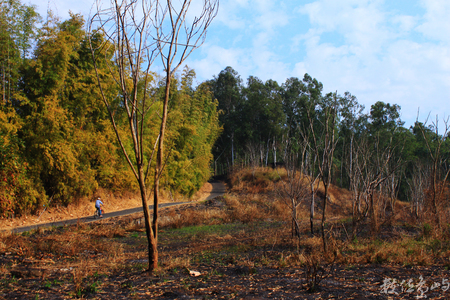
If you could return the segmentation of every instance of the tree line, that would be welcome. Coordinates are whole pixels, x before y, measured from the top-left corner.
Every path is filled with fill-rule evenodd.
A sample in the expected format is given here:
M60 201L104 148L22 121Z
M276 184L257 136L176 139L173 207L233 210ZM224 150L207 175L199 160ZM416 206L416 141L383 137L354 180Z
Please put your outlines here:
M22 5L19 1L13 0L1 3L0 20L0 73L2 102L0 112L0 215L7 217L35 211L44 205L67 205L84 196L92 196L99 187L118 192L140 189L121 148L130 150L134 148L132 136L122 135L122 146L117 142L116 133L111 126L109 113L113 113L118 132L125 132L129 125L126 109L122 101L123 94L114 82L120 71L110 67L107 60L113 60L113 52L105 47L102 59L97 59L95 68L91 50L92 43L102 45L105 41L105 35L100 31L90 37L85 30L85 21L80 15L72 14L68 20L61 21L51 14L40 28L41 19L33 6ZM201 187L210 176L211 149L220 133L217 108L218 104L206 82L194 87L196 72L186 66L180 73L170 75L170 113L167 117L164 144L167 150L162 161L164 171L154 177L156 161L152 161L147 178L148 184L157 177L162 187L174 193L190 196ZM142 124L149 141L141 146L145 153L151 152L154 143L161 126L159 110L163 105L167 80L163 77L148 70L145 80L142 76L136 80L136 95L150 95L154 104L149 110ZM111 102L110 111L106 110L102 99L102 92ZM99 88L97 77L101 78L103 89ZM137 157L128 157L132 162ZM130 66L126 64L127 73Z
M369 217L376 227L395 210L395 203L398 199L410 202L412 213L419 218L428 218L431 223L440 226L442 222L440 214L449 204L448 176L450 171L449 160L450 156L449 125L448 120L444 120L444 132L439 132L439 119L417 120L413 126L406 128L400 117L400 106L380 101L373 104L367 112L354 95L348 92L341 94L334 92L324 93L322 83L307 74L302 78L289 78L281 85L273 80L263 81L253 76L248 77L246 84L232 67L227 67L209 82L219 103L220 114L219 119L224 129L214 148L216 172L239 166L271 166L282 165L290 170L295 169L309 177L312 195L308 194L308 200L312 199L312 215L314 215L314 196L319 182L325 186L323 214L326 210L327 188L331 183L351 191L353 196L353 217L355 231L358 223Z

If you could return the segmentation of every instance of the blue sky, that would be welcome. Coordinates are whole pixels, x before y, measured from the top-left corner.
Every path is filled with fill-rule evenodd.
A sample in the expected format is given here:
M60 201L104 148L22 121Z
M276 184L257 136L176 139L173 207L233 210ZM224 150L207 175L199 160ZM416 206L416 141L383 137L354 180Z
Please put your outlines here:
M285 0L281 1L259 0L223 0L220 4L219 13L209 29L205 44L188 59L186 64L196 70L198 82L210 79L228 66L234 68L245 82L250 75L255 76L264 81L272 79L282 84L290 77L302 78L306 72L323 83L325 92L337 91L341 94L348 91L357 97L359 102L368 108L377 101L401 105L401 117L407 127L414 122L420 109L419 121L424 122L430 112L429 125L438 115L441 134L444 121L450 114L450 0L328 0L306 1ZM94 0L63 1L51 0L22 1L36 5L44 18L48 7L63 19L67 19L69 10L88 16Z

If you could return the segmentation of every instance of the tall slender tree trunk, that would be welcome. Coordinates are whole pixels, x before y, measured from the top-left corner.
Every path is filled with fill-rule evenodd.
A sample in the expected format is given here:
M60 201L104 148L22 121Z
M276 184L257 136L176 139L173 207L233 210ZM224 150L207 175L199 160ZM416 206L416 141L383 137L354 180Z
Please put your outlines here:
M353 135L352 133L350 140L350 151L349 168L349 176L350 176L349 180L350 190L353 188L352 181L354 180L353 167Z
M432 178L432 211L435 218L436 225L437 225L439 229L441 228L439 212L438 211L438 201L437 197L438 193L438 186L437 188L438 181L437 176L438 178L438 162L436 157L433 163L432 173L433 171ZM435 156L438 157L438 155Z
M158 239L158 219L159 211L158 207L159 203L159 197L160 179L162 174L163 168L164 147L165 133L166 126L168 114L168 109L169 95L171 80L170 74L171 73L167 72L166 76L166 81L165 96L163 106L163 111L160 130L160 137L158 147L156 165L154 185L154 197L153 220L153 229L156 243Z
M370 214L372 218L372 229L374 232L375 234L378 230L378 220L376 211L377 211L374 199L374 191L373 188L370 192L369 198L370 202Z
M326 213L327 206L328 192L328 183L325 183L324 181L324 193L325 195L323 203L322 219L321 224L321 231L322 235L323 245L324 252L327 252L327 242L325 232Z
M292 237L296 236L296 237L300 239L300 230L297 217L297 208L296 201L293 199L291 199L292 211Z
M277 153L276 140L274 137L273 148L274 163L274 167L276 170L277 164Z
M310 212L310 222L311 234L314 235L314 223L315 207L315 196L314 187L312 187L311 201ZM314 183L313 184L314 186Z
M4 68L2 68L0 69L2 72L2 102L6 107L7 102L6 97L6 77Z
M148 205L146 189L144 179L144 173L141 165L139 169L139 181L141 196L142 204L144 215L144 221L146 229L146 234L148 242L148 250L149 268L149 272L153 272L157 266L158 258L157 241L155 237L155 233L151 226L149 205Z
M231 163L233 167L234 165L234 131L231 136Z

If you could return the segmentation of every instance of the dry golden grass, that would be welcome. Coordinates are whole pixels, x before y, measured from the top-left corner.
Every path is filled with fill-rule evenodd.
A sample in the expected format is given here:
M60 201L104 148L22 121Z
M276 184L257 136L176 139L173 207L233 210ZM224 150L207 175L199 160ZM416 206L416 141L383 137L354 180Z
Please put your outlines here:
M31 237L20 235L10 234L2 238L2 242L4 246L0 251L7 251L22 255L33 257L38 257L40 253L45 253L57 256L63 256L74 257L87 252L103 253L107 256L117 256L117 249L113 247L114 245L110 243L106 243L99 237L113 238L118 229L114 227L107 227L100 230L94 229L88 226L80 226L74 230L70 229L59 231L47 231L41 230L41 234L37 234Z
M176 269L185 268L189 268L191 265L191 257L187 256L181 256L175 257L166 255L161 258L159 263L165 270Z
M73 203L66 207L60 206L43 208L35 215L26 215L19 218L7 218L9 219L0 218L0 230L7 230L16 227L24 226L75 219L93 215L95 210L94 205L94 198L101 197L104 204L105 212L113 212L142 206L142 202L139 193L129 193L115 194L103 189L99 189L92 198L85 197L77 199ZM177 201L199 201L203 200L208 196L212 189L211 183L205 183L203 187L190 199L179 195L173 195L166 191L161 191L161 203Z
M235 195L228 195L221 200L222 205L218 207L195 209L197 208L188 209L168 208L161 213L159 225L162 227L173 228L180 228L188 226L203 225L213 225L237 222L245 223L249 223L257 221L263 221L284 220L289 213L286 208L286 205L281 201L270 199L266 196L257 194L247 194L249 195L239 197Z
M250 171L240 170L240 179L232 178L242 189L215 199L160 210L159 265L154 278L168 278L167 289L189 288L190 277L189 270L200 270L205 284L208 278L219 278L215 284L232 279L258 276L266 273L264 268L280 270L295 269L295 276L302 276L302 281L311 292L319 285L321 280L333 270L332 266L338 264L340 269L351 269L355 265L375 264L382 267L414 265L436 266L436 262L447 262L450 254L450 244L446 235L437 236L429 231L428 227L404 225L404 218L409 211L407 204L398 201L390 222L382 222L382 236L368 236L368 223L361 224L361 233L354 239L350 241L351 221L346 207L349 202L349 192L332 186L330 192L331 198L326 229L328 240L328 252L324 252L322 239L318 233L314 236L309 233L309 205L299 207L301 239L291 238L291 214L285 201L279 199L275 183L268 183L274 175L273 170ZM79 294L83 297L96 281L98 273L106 274L101 281L104 289L108 280L113 294L119 284L128 284L130 278L141 280L144 291L166 283L162 281L148 285L148 278L141 278L147 266L147 244L142 225L132 221L143 217L137 215L109 221L104 220L98 224L81 224L69 228L45 229L21 235L11 235L4 233L0 236L0 253L21 265L26 259L33 258L33 264L54 272L51 278L60 280L73 291L72 297ZM4 279L11 278L11 265L0 266ZM127 279L117 283L118 277ZM10 284L18 289L20 284ZM264 287L268 282L262 280Z
M327 225L329 251L335 252L337 261L346 264L353 264L380 263L407 265L429 265L438 260L446 260L446 255L450 254L450 243L438 241L447 241L448 237L432 225L432 220L424 224L423 235L405 235L400 227L407 223L414 227L421 223L412 215L409 203L399 201L395 201L395 209L385 219L381 219L381 226L387 228L390 237L388 241L380 241L377 235L367 236L358 240L350 241L351 222L345 225L351 218L352 196L350 191L331 185L329 189L330 199L327 212L328 227ZM236 195L227 197L226 202L234 219L245 223L257 220L271 220L275 219L288 221L291 217L288 205L280 199L273 199L267 202L267 195L276 195L277 182L286 179L286 171L280 169L276 171L267 168L239 169L231 175L231 182L235 184L232 188ZM321 253L321 255L330 255L323 253L323 244L320 237L304 235L297 245L301 250L297 259L300 264L307 263L310 253ZM309 203L306 203L297 210L303 234L309 232ZM324 190L323 184L319 184L317 202L321 202ZM317 221L321 218L321 204L316 211ZM444 213L442 213L441 221L447 220ZM260 209L267 206L271 206L269 210ZM308 181L307 176L302 176L302 180ZM362 225L369 226L369 222ZM401 229L397 233L397 228Z
M251 169L243 168L234 170L231 175L231 179L232 191L235 192L240 193L244 192L256 194L257 193L263 193L273 189L275 182L281 178L285 174L285 170L280 168L276 169L268 168L253 168Z
M79 296L92 286L86 286L86 282L99 274L107 275L121 267L130 256L124 250L124 245L111 238L116 232L115 226L101 226L93 228L86 226L73 226L69 228L50 230L41 230L28 235L4 234L1 238L1 245L0 252L4 254L6 258L22 258L14 265L0 267L1 278L16 277L39 277L43 282L49 276L57 281L68 280L72 286L72 294ZM106 237L102 237L99 231L104 232ZM33 274L28 272L34 270Z
M172 209L168 208L162 215L159 223L161 227L174 228L180 228L188 226L192 226L204 224L214 225L223 223L226 213L219 209L208 209L200 211L192 210L183 210L179 213L176 209Z
M251 169L239 169L232 173L230 181L237 185L232 185L231 189L237 200L233 200L232 196L228 196L227 205L231 207L236 206L232 201L242 204L246 208L237 208L236 211L240 211L242 215L246 215L250 216L249 220L256 219L263 219L265 218L257 215L261 212L254 211L254 206L251 205L255 202L250 199L250 206L246 201L252 197L271 198L270 205L272 212L276 217L270 216L266 219L275 219L288 221L291 217L290 204L290 199L283 198L283 192L288 185L287 171L283 168L277 168L276 170L269 168L255 168ZM352 205L352 193L346 190L332 185L329 188L329 199L327 207L327 221L334 221L348 218L351 213ZM297 215L299 222L309 226L310 208L310 189L309 184L311 180L308 176L297 173L297 184L302 185L305 190L304 198L297 210ZM314 222L318 225L322 216L322 206L324 195L324 185L322 183L316 184L315 213Z

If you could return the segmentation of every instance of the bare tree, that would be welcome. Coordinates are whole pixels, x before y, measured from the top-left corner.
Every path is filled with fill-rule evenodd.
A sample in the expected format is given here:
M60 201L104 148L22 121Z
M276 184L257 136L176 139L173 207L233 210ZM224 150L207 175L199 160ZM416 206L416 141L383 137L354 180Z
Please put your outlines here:
M252 174L253 178L255 175L256 168L261 165L259 165L261 157L260 154L261 147L260 143L257 143L252 141L248 141L246 144L247 151L248 163L250 166L252 170Z
M374 144L370 144L366 137L354 141L353 154L353 171L351 181L351 188L353 195L353 207L352 211L353 217L353 238L355 237L358 225L362 221L369 215L375 232L378 228L378 199L380 195L380 187L385 181L392 178L401 165L401 156L395 157L395 151L398 146L394 143L392 138L383 148L378 145L380 141L379 136L375 136Z
M286 177L281 179L278 185L277 191L282 198L291 210L292 237L300 238L300 229L297 215L297 211L300 204L308 198L309 193L307 176L305 176L300 172L301 168L299 168L299 155L293 151L286 155L284 163L285 163Z
M102 8L100 0L98 0L95 13L88 23L88 29L92 56L103 101L108 111L112 125L116 133L117 139L139 185L143 208L148 245L149 261L149 271L151 272L157 267L158 257L157 247L159 188L159 182L164 166L164 151L165 131L168 117L171 80L177 70L191 53L204 42L206 31L217 13L219 0L203 0L203 5L197 17L188 14L192 1L126 0L111 0L109 7ZM157 59L161 60L165 75L165 92L162 104L151 94L150 86L153 80L152 70ZM105 62L108 66L110 74L114 79L119 95L110 96L102 79L99 66ZM149 113L155 111L160 118L160 128L157 135L149 138L149 132L145 121L151 117ZM117 125L116 112L120 108L125 109L128 122L128 132L122 132ZM151 183L150 176L156 152L153 187L154 207L152 225L148 203ZM133 145L132 154L126 149L124 142L126 138L131 138ZM121 105L113 105L118 98ZM154 145L149 150L148 144Z
M450 168L444 172L441 172L441 166L447 164L446 159L443 158L443 148L444 144L447 139L450 128L449 119L444 120L444 132L442 136L439 135L438 116L436 116L436 121L431 123L430 131L434 131L434 137L427 135L425 130L428 119L423 124L418 126L424 139L431 161L431 180L429 188L430 192L430 197L428 205L430 206L438 228L441 228L441 222L439 209L440 201L444 192L447 181L450 173ZM415 124L419 124L417 120Z
M352 193L352 238L356 238L357 229L360 222L367 216L369 207L367 198L365 192L367 189L367 182L366 178L368 174L368 162L370 159L369 147L366 139L362 138L361 140L352 140L351 155L351 160L349 165L350 183L350 189Z
M316 123L311 113L312 109L308 110L308 115L310 132L312 139L311 147L315 154L319 159L318 167L320 178L324 186L324 197L322 207L322 214L321 229L324 251L327 252L327 242L325 232L326 212L329 193L329 187L331 183L332 162L337 142L335 138L337 113L338 107L337 92L332 95L327 95L333 98L332 103L324 103L323 112L323 119L319 120L321 124L321 134L319 134L319 130L315 125ZM314 110L318 103L311 102L312 108Z
M365 192L369 199L369 213L372 220L372 224L374 232L378 231L378 203L375 202L376 191L385 181L392 177L395 172L401 165L401 157L395 158L394 151L396 147L393 143L392 139L387 147L380 149L379 144L379 139L377 136L374 152L369 156L372 163L368 165L370 169L365 173L369 176L365 177L366 182L364 185L366 189Z
M310 194L310 230L312 235L314 235L314 228L315 206L315 199L316 193L320 183L319 179L320 173L315 172L318 158L316 151L311 151L311 145L309 141L309 137L310 133L309 128L299 128L300 134L301 132L302 141L300 145L301 153L302 160L300 169L305 176L306 174L305 178L308 182Z
M409 187L412 206L411 207L412 213L417 217L421 217L424 208L425 198L425 192L426 188L427 178L430 178L429 169L421 163L415 163L414 170L412 176L407 182Z
M310 226L311 234L314 235L314 228L315 206L315 197L320 183L319 178L320 174L314 174L314 170L316 163L317 158L315 155L314 158L309 160L309 164L310 166L308 169L310 173L306 176L308 181L310 193Z
M384 214L386 215L389 207L393 214L394 213L399 191L400 179L403 175L403 170L398 170L400 171L393 172L390 176L384 183L384 187L387 192L386 191L387 196L387 200L384 205Z

